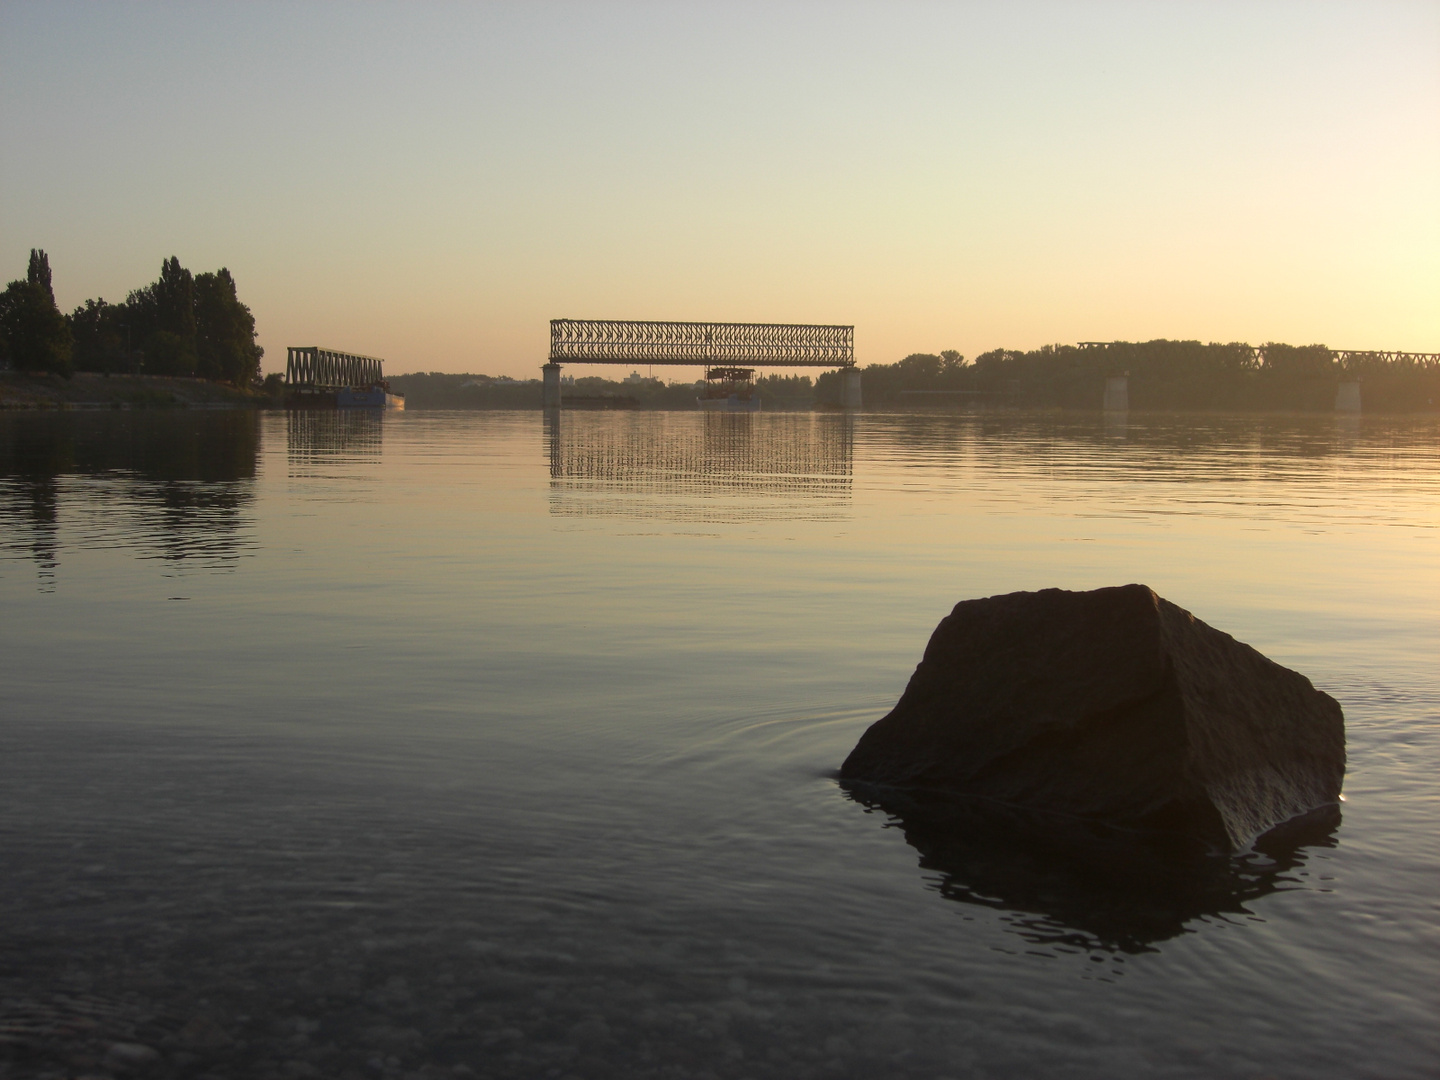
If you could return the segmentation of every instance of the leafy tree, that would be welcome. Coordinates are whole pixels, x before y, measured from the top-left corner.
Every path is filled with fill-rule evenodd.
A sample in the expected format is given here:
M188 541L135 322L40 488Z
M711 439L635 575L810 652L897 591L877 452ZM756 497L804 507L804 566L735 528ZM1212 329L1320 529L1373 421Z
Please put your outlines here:
M149 334L145 344L144 353L145 370L149 373L172 376L188 376L194 373L194 353L192 344L177 334L162 329Z
M249 308L239 301L235 281L227 268L194 276L173 256L163 261L159 279L129 294L124 304L110 305L103 300L89 300L68 318L77 342L82 369L108 371L133 369L132 343L143 357L144 369L149 373L176 376L195 375L247 387L257 379L263 351L255 342L255 323Z
M172 333L188 342L193 342L196 335L194 280L191 272L183 268L176 256L162 262L161 276L154 285L159 323L158 329Z
M762 375L756 379L756 388L765 407L769 408L781 402L808 401L812 398L812 381L809 375L776 375Z
M48 260L45 251L32 249L26 280L10 282L0 297L0 352L11 366L24 370L48 372L68 377L71 373L73 341L69 326L55 303Z
M130 293L126 303L134 334L143 344L146 371L155 374L188 376L196 373L196 330L194 280L190 272L181 266L176 256L163 261L160 278L150 285Z
M249 308L239 301L235 282L228 269L222 268L217 272L200 274L194 281L197 362L196 373L206 378L227 381L237 386L249 385L257 377L263 350L255 342L255 322Z
M878 402L895 400L904 391L947 390L961 389L966 377L966 369L963 356L954 350L946 350L939 354L912 354L893 364L871 364L862 370L862 382L866 399Z
M31 249L27 273L27 282L43 289L51 304L55 305L52 281L52 275L48 260L48 256L43 250Z
M1318 375L1330 373L1335 365L1329 349L1323 345L1295 346L1272 342L1265 345L1264 371L1295 375Z
M74 362L76 370L99 372L123 372L133 369L133 359L129 347L129 327L127 321L127 308L123 305L110 304L102 299L91 299L75 309L67 319L74 339Z

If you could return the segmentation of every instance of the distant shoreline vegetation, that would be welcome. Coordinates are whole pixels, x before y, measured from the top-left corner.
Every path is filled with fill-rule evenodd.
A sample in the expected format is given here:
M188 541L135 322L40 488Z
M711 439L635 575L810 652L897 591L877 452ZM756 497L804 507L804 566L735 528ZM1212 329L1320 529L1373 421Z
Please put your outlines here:
M1340 382L1360 381L1365 411L1390 412L1440 411L1440 365L1369 357L1339 359L1327 346L1268 343L1259 351L1245 343L1218 344L1160 339L1141 343L1120 342L1086 345L1053 345L1030 351L996 349L968 362L959 352L917 353L891 364L872 364L861 369L865 408L914 408L1003 407L1099 410L1107 378L1128 375L1129 408L1139 411L1333 411ZM390 381L412 409L540 409L539 380L432 372L394 376ZM696 385L636 374L618 380L592 375L576 376L564 384L562 400L577 408L694 409ZM762 375L755 380L763 408L770 411L839 407L840 373L828 370L813 380L808 375Z
M406 409L540 409L543 405L539 379L523 380L485 375L420 372L389 377L392 389L405 395ZM695 382L673 381L634 372L617 380L595 375L566 376L561 399L571 408L628 408L652 410L694 410L699 391ZM810 377L805 375L760 375L755 381L764 409L811 409L815 391Z
M1085 345L1053 345L1029 351L996 349L967 362L959 353L913 354L893 364L870 364L861 370L865 406L941 406L948 402L1089 410L1100 408L1106 378L1127 375L1129 407L1134 410L1181 411L1333 411L1340 382L1360 381L1365 410L1392 412L1426 411L1440 408L1440 364L1366 357L1341 359L1328 346L1267 343L1259 352L1246 343L1221 344L1160 339L1141 343L1119 342ZM816 380L815 395L818 403L839 401L839 373L827 372Z
M1440 363L1375 354L1349 355L1320 345L1216 343L1159 339L1151 341L1051 345L1028 351L996 348L969 361L955 350L912 354L892 364L871 364L860 370L866 408L1020 407L1095 410L1100 407L1106 379L1127 375L1129 408L1141 411L1332 411L1341 381L1360 381L1364 410L1384 412L1440 411ZM262 384L255 321L227 268L194 275L173 256L163 262L158 280L130 292L122 304L91 298L65 316L56 305L47 253L32 248L25 279L11 281L0 295L0 370L68 378L76 373L186 377L227 385L263 404L276 402L283 391L281 375L272 373ZM411 409L539 409L542 405L539 380L419 371L389 379ZM617 380L594 374L567 374L562 396L572 408L695 409L697 385L636 373ZM840 373L828 370L818 375L762 374L755 383L763 408L771 411L839 407Z
M256 342L255 321L248 306L239 301L235 280L226 268L193 276L174 256L163 261L158 280L130 292L123 303L113 304L101 299L88 299L68 316L61 313L55 301L48 256L43 250L32 249L25 279L10 282L0 297L0 368L68 377L77 372L195 377L250 389L258 380L263 349Z

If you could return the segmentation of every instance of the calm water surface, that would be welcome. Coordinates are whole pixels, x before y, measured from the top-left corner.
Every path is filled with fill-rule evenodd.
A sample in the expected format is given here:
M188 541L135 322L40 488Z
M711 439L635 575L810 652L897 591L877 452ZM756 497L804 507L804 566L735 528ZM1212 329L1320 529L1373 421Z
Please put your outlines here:
M1440 936L1440 424L1433 418L1099 417L620 414L398 414L108 413L0 416L0 1076L100 1074L126 1067L154 1076L831 1077L1431 1077L1440 1069L1435 970ZM1035 851L980 834L948 850L845 797L832 774L861 732L897 699L935 624L960 598L1049 586L1084 588L1138 581L1308 676L1345 706L1350 759L1342 821L1330 831L1233 861L1206 889L1179 896L1057 874ZM141 1043L160 1054L147 1062L104 1056L110 1042Z

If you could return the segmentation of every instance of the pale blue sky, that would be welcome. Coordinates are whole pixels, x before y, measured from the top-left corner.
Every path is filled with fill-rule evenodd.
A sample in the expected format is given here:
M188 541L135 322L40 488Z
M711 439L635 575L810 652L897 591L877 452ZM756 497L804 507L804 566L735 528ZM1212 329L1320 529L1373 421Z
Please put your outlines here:
M171 253L196 272L228 265L256 316L270 369L283 365L285 344L321 343L386 356L389 368L535 374L552 316L854 322L861 362L890 361L911 352L1161 336L1440 350L1440 3L757 4L0 4L0 275L21 275L30 246L48 249L62 307L99 294L113 300L151 279Z

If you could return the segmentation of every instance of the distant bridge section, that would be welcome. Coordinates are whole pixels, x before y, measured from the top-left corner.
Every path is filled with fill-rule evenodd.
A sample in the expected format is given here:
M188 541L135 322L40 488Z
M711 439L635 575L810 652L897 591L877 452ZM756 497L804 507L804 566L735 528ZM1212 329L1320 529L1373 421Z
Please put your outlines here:
M1402 366L1415 366L1423 368L1431 368L1440 367L1440 351L1431 353L1376 350L1329 350L1333 359L1347 367L1357 363L1372 362Z
M370 386L383 380L383 361L377 358L313 346L288 348L286 383L293 387L313 388L317 390L335 390Z
M632 365L668 365L754 367L809 367L850 368L854 366L854 326L826 325L552 319L549 363L602 363Z
M1327 349L1329 357L1344 368L1371 363L1394 365L1404 367L1411 366L1426 369L1440 367L1440 352L1412 352L1388 350L1367 350ZM1251 357L1257 364L1265 364L1268 350L1263 346L1247 346ZM1124 342L1086 341L1076 343L1080 349L1104 348L1111 345L1136 344Z

